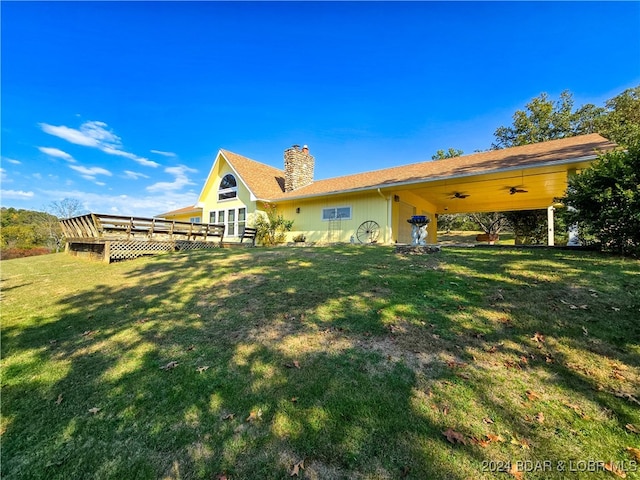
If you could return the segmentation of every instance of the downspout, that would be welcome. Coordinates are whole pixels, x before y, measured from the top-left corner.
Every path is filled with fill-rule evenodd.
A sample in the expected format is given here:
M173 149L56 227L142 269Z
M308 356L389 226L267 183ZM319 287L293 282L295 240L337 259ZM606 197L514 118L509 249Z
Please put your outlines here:
M385 234L384 242L386 245L388 237L389 239L391 238L390 231L391 205L390 201L391 197L385 197L382 193L380 188L377 188L377 191L380 196L387 202L387 214L386 223L385 230L384 228Z

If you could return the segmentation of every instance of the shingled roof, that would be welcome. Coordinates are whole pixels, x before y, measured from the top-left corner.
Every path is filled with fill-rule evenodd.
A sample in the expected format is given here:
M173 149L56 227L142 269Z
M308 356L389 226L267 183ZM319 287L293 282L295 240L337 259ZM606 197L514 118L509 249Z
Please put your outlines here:
M617 145L598 134L589 134L505 149L495 150L442 160L423 162L316 181L310 185L291 192L284 192L284 171L225 150L220 150L256 197L262 200L275 201L379 188L402 184L418 183L447 178L457 178L506 170L591 159L601 152L613 149Z

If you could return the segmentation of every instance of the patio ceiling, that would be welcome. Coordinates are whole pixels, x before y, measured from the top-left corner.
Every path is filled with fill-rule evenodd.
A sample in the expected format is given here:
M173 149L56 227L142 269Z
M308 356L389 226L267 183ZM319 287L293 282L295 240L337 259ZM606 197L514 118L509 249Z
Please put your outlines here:
M402 198L403 193L411 193L432 204L437 214L456 213L545 209L555 203L554 199L565 195L568 173L585 167L589 164L583 162L560 165L545 166L537 168L520 169L459 178L438 179L406 186L392 192ZM512 194L512 188L520 190Z

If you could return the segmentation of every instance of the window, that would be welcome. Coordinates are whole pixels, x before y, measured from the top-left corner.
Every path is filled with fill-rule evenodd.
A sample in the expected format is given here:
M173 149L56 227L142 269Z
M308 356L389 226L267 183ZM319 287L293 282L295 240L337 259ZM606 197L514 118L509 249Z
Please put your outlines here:
M236 211L234 209L230 209L229 211L228 209L228 215L227 234L230 236L235 236L235 215Z
M242 235L246 224L246 220L247 212L245 207L241 207L243 208L214 211L210 212L209 217L209 223L225 224L225 236L229 236L233 237Z
M235 177L231 174L226 174L223 178L220 184L218 195L219 201L223 200L232 199L237 197L237 183Z
M201 223L201 217L197 216L199 217L191 217L189 220L189 222L194 223Z
M345 220L351 219L351 207L334 207L330 208L324 208L322 211L322 220L325 221L334 220L338 219Z
M246 208L241 208L239 209L238 210L238 235L242 235L244 232L246 221Z

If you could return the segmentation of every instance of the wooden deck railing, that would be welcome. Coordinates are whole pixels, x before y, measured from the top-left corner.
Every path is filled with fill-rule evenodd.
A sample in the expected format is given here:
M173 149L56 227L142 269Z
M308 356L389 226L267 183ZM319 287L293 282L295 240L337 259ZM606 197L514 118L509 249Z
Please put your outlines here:
M100 240L155 240L159 241L178 240L218 241L222 244L225 228L225 224L205 224L175 221L158 218L151 218L98 214L92 213L59 221L67 240L85 241Z

